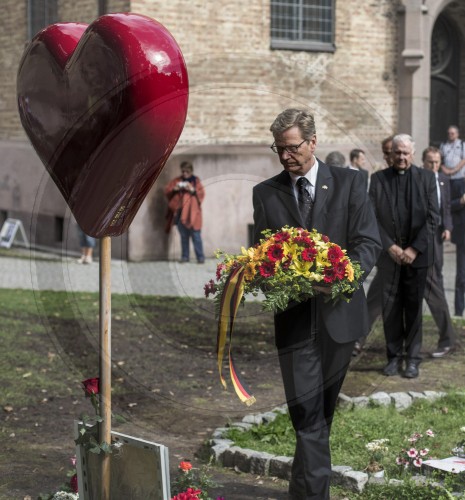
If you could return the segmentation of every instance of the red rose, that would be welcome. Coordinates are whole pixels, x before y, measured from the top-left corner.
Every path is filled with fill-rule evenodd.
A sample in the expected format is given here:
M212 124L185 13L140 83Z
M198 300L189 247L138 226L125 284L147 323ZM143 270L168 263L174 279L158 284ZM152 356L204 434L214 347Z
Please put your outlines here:
M278 261L282 259L284 254L282 246L278 244L274 244L276 245L271 245L268 250L267 255L270 260L270 261L274 262Z
M99 394L99 378L97 377L95 378L90 378L85 380L81 382L83 386L86 396L90 396L93 394Z
M328 243L330 241L328 237L329 236L323 235L322 236L322 240L324 243Z
M75 474L71 477L70 482L70 486L72 490L76 493L78 493L78 481L77 474Z
M184 471L186 472L192 469L192 464L188 461L181 461L179 465L179 468Z
M184 492L180 493L171 499L172 500L199 500L199 495L203 492L200 490L194 490L193 488L189 488Z
M344 256L344 254L341 248L337 245L332 245L328 250L328 258L331 263L339 262Z
M262 277L267 278L272 276L275 274L275 270L274 263L272 262L265 262L260 265L259 270Z

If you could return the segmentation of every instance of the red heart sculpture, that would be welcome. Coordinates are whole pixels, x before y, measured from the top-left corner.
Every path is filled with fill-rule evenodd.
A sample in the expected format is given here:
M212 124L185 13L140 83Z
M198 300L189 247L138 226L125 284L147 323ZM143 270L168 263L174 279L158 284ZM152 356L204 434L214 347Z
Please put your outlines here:
M78 223L85 233L98 238L119 235L127 230L146 195L160 173L181 134L186 119L188 98L188 76L182 53L172 35L159 23L144 16L129 13L104 15L89 25L73 23L55 24L39 32L27 47L20 63L17 81L18 106L22 124L33 146L66 200Z

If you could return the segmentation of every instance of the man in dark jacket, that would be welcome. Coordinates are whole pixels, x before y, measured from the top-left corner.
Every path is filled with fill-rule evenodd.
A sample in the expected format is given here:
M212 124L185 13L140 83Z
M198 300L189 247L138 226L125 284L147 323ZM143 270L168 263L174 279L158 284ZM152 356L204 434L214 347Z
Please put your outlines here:
M377 264L381 277L383 289L383 320L388 362L383 371L386 376L398 375L402 367L404 351L406 355L406 368L402 375L408 378L416 378L419 373L418 367L421 360L420 352L422 341L422 305L427 276L428 267L433 264L434 248L434 238L439 219L438 201L435 176L432 172L413 165L414 143L411 137L405 134L400 134L393 137L392 166L372 175L369 193L375 210L382 242L383 250Z
M329 434L337 398L351 358L354 341L368 331L368 321L365 295L362 287L354 293L349 303L342 301L334 303L324 301L321 296L330 291L323 287L317 289L322 295L291 307L275 316L275 337L287 401L297 440L289 491L292 500L329 499L329 488L331 473ZM277 231L285 225L315 229L346 250L349 257L361 263L366 278L380 253L380 240L374 212L367 195L362 176L348 169L327 166L314 156L317 142L313 116L305 110L289 109L278 115L271 127L274 138L272 149L278 155L284 171L254 187L253 194L255 242L259 241L262 231L266 229Z
M440 358L452 352L456 341L456 334L451 319L444 289L442 272L443 264L443 242L450 240L452 228L450 189L449 177L440 171L441 157L439 149L433 147L429 147L424 150L422 155L423 167L431 171L435 174L440 213L440 222L434 240L434 263L428 272L425 293L425 297L439 331L439 337L437 349L432 354L432 358Z

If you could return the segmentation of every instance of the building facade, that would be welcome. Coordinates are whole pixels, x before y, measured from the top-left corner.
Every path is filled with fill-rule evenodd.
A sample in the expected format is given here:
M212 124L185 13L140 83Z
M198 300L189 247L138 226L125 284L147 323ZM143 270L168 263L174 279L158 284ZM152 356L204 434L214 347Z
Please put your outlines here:
M169 236L164 233L166 206L163 191L165 184L178 173L181 160L190 160L206 188L203 235L207 257L218 247L231 252L248 243L252 218L251 190L254 184L280 171L279 159L268 149L272 141L269 127L276 114L286 107L306 107L315 114L319 157L323 159L329 151L340 150L347 156L352 148L364 149L373 169L381 165L380 140L395 132L411 133L417 143L418 159L424 146L442 141L449 123L465 126L465 87L459 83L465 80L464 50L465 46L465 3L451 0L380 0L376 2L348 0L302 0L298 2L267 0L212 1L158 0L107 1L85 0L73 3L62 0L29 0L21 3L5 0L10 14L3 17L0 78L2 120L0 124L0 222L7 217L19 217L30 230L34 244L69 249L77 248L74 221L58 191L52 184L21 128L16 106L15 76L25 44L42 23L74 21L89 23L103 13L131 11L152 17L168 28L180 45L186 61L190 80L189 109L185 128L175 150L141 208L127 234L115 240L113 256L132 260L178 258L180 240L174 230Z

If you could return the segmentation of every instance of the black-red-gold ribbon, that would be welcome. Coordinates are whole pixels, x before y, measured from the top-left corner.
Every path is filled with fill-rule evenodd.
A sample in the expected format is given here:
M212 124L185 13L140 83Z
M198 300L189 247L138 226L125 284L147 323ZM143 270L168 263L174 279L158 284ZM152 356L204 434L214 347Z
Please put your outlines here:
M217 343L217 360L221 383L226 389L226 382L222 374L222 365L227 334L229 330L229 364L231 380L237 395L248 407L256 401L247 386L242 380L234 365L231 349L232 343L232 335L236 314L242 298L244 290L244 269L241 267L236 267L227 278L221 299L219 313Z

